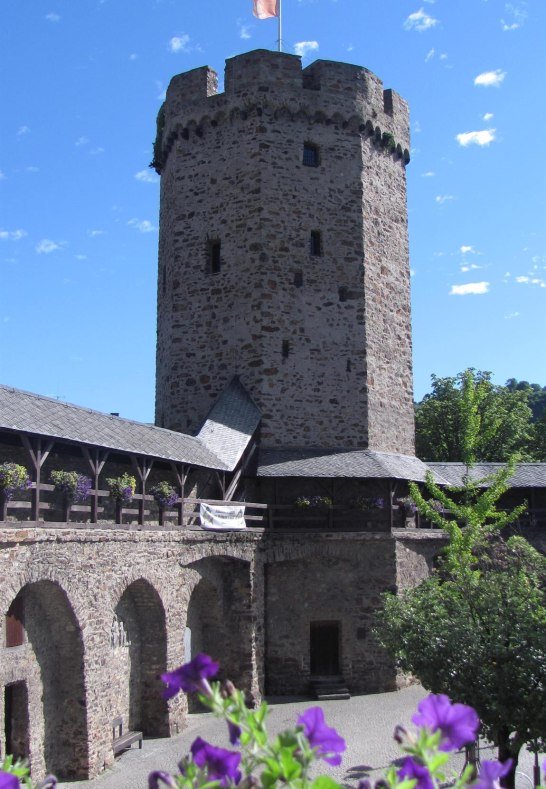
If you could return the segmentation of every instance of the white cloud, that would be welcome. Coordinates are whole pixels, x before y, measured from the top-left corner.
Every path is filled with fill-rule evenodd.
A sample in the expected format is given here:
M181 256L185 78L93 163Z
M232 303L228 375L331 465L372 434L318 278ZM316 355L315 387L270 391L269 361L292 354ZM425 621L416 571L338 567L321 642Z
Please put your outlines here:
M459 250L463 255L466 254L470 253L477 254L475 249L470 245L461 245Z
M509 313L504 316L504 318L508 320L513 319L519 316L521 314L517 311L514 312L510 313Z
M6 179L6 177L5 173L1 170L0 171L0 181Z
M433 171L427 171L423 173L422 172L422 177L433 177L435 176L435 172Z
M105 152L105 149L102 147L98 147L94 148L89 151L90 155L99 155Z
M137 53L132 53L129 55L129 59L132 61L134 61L139 58L138 57Z
M500 19L501 29L505 32L513 31L521 27L524 23L527 17L527 13L522 6L515 6L509 2L505 6L505 12L507 16L507 19Z
M472 264L464 265L461 266L460 270L465 273L470 271L473 270L477 270L482 268L483 267L473 263Z
M160 180L155 173L154 173L149 169L144 169L138 172L134 176L136 180L146 183L156 183Z
M439 57L440 59L440 60L444 61L448 59L448 57L447 53L441 53Z
M456 137L457 142L463 147L466 147L472 144L478 145L482 147L487 146L496 139L495 137L496 129L489 129L487 130L475 131L457 134Z
M85 136L80 136L76 141L74 146L79 147L87 145L89 143L89 139Z
M418 120L414 122L414 126L413 129L414 133L419 133L422 131L421 126L419 121Z
M169 49L172 53L184 52L188 52L189 50L188 46L190 41L190 36L185 33L179 36L175 36L171 38L168 45Z
M27 236L27 232L21 229L17 229L13 231L9 231L2 229L0 231L0 240L5 240L18 241L22 239L23 237Z
M449 201L455 200L454 196L450 195L437 195L435 198L435 202L440 205L441 205Z
M488 112L483 115L483 120L487 122L488 121L492 119L493 119L494 116L493 113Z
M239 37L244 40L248 40L252 37L250 32L252 25L246 24L241 20L237 20L237 24L239 32Z
M320 44L316 41L303 41L294 43L294 51L297 56L305 57L309 52L318 50Z
M425 63L428 62L433 58L435 53L435 49L433 48L431 48L427 54L425 58Z
M87 231L87 235L92 238L100 236L105 234L106 232L105 230L99 229L91 229Z
M440 22L425 12L424 8L422 8L415 12L414 12L408 16L404 23L404 28L407 30L415 30L419 32L423 32L437 25Z
M541 288L546 288L546 282L542 279L537 277L525 276L517 276L515 279L516 282L520 284L528 284L538 286Z
M35 247L37 254L49 254L61 248L61 244L58 243L49 239L42 239Z
M139 220L135 218L129 220L128 225L135 227L139 232L144 233L152 232L156 230L156 227L148 220Z
M59 22L61 18L57 13L51 12L45 16L45 19L51 22Z
M487 293L489 289L489 282L478 282L474 283L468 283L460 285L452 285L451 288L450 295L479 295Z
M17 136L23 136L29 133L30 133L30 128L26 125L20 126L17 132Z
M497 70L480 73L474 80L474 85L488 87L492 86L495 87L499 87L506 77L506 72L499 69L495 69Z
M87 255L83 254L76 254L75 257L76 259L82 261L80 260L85 260L87 259Z

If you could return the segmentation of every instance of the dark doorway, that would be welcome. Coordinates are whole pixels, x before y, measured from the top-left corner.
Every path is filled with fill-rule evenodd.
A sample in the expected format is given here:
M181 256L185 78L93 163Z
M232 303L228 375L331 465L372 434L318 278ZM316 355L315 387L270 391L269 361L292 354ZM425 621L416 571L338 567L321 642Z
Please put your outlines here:
M312 676L331 676L340 674L340 622L310 622L310 671Z
M28 749L29 737L28 704L28 694L25 682L18 682L5 686L5 731L6 753L12 755L15 759L28 759L29 753Z

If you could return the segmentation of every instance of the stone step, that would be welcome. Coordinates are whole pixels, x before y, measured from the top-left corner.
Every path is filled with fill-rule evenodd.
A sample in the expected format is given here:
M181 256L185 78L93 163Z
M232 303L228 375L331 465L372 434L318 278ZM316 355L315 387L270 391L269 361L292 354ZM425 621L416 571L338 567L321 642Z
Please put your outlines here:
M311 687L313 694L317 699L322 701L329 700L345 700L350 698L350 693L346 686L342 676L328 676L326 677L316 677L311 680Z

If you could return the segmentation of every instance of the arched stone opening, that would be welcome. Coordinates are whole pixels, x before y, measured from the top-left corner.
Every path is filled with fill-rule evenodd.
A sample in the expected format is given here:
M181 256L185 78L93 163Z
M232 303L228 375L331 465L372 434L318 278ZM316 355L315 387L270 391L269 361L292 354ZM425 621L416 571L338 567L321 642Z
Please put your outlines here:
M42 764L46 772L55 774L60 779L88 778L89 759L84 672L84 654L81 630L67 595L58 584L47 580L26 584L10 606L10 611L17 610L24 612L24 643L16 647L25 653L28 676L25 682L16 683L6 698L8 705L16 705L17 717L23 712L22 705L26 703L29 727L43 730L43 738L38 738L39 745L29 753L31 766ZM16 736L21 740L25 735L21 730Z
M254 644L255 638L252 610L252 591L249 562L226 557L212 557L195 562L191 567L198 572L199 577L191 593L187 611L186 630L184 638L186 661L201 651L209 654L220 663L219 679L230 679L251 698L253 689ZM189 697L189 712L197 711L195 700Z
M161 599L155 589L145 579L139 579L126 588L115 609L112 621L110 638L113 700L112 718L119 716L123 717L124 729L142 731L145 736L156 737L169 736L168 707L162 692L164 687L159 678L159 674L166 672L166 659L167 645L165 613Z

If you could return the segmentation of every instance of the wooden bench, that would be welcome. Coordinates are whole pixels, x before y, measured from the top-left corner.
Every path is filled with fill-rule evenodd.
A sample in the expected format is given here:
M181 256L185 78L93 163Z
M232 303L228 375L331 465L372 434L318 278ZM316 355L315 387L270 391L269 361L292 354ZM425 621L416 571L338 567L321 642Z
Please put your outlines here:
M113 748L114 756L131 747L134 742L138 741L140 750L142 747L143 736L142 732L132 731L123 733L123 719L120 715L112 721L112 732Z

